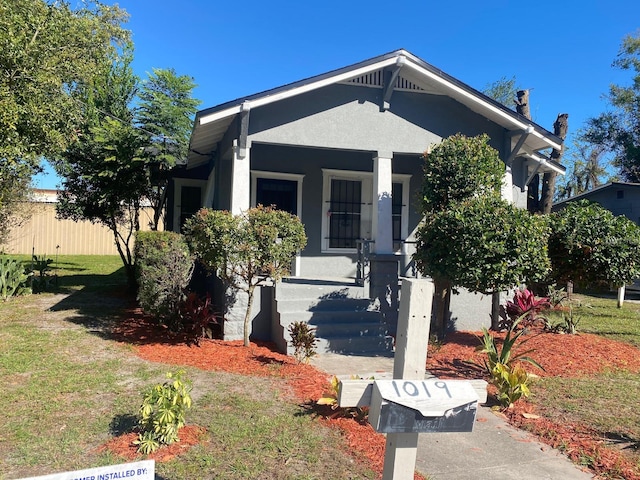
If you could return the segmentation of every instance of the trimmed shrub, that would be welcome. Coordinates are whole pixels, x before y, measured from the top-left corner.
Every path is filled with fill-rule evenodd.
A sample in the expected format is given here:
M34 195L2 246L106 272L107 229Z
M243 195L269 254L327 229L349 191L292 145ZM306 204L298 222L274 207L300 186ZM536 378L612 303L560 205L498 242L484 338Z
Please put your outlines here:
M150 232L137 232L134 252L138 287L137 299L144 311L157 316L159 321L175 331L182 330L180 308L186 297L186 289L189 283L194 267L194 262L186 243L181 235L173 232L148 231Z

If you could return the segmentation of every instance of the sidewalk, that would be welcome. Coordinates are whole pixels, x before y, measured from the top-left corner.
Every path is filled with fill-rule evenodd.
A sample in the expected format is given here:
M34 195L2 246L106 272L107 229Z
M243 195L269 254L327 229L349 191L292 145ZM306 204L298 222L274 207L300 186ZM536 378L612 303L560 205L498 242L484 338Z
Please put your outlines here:
M423 434L419 436L416 470L432 480L473 480L490 478L497 480L585 480L595 478L592 474L583 471L557 451L539 441L533 436L508 424L506 420L486 407L480 406L477 413L476 423L472 433L451 433ZM312 359L311 363L320 369L334 375L344 375L355 374L365 377L393 370L393 357L370 357L333 354L320 354Z

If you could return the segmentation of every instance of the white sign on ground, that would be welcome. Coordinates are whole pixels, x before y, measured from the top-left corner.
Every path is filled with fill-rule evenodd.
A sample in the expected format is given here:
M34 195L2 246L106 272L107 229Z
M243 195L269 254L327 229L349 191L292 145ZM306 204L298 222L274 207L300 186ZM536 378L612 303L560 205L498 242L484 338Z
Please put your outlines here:
M30 477L22 480L154 480L155 476L155 461L151 460L147 460L138 462L100 467L71 472L67 472L35 477Z

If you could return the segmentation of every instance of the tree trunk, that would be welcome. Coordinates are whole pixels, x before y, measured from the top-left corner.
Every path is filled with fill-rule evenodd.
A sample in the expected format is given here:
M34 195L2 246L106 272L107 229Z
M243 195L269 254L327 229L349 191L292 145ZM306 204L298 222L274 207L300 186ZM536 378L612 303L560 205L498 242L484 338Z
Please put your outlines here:
M493 292L491 296L492 296L491 320L491 330L498 331L500 322L500 292Z
M551 210L555 188L555 182L557 173L554 171L544 173L542 186L541 201L541 211L543 214L547 214L551 212ZM566 138L568 127L568 114L559 114L554 124L554 134L563 140ZM564 149L564 144L561 150L552 149L551 158L554 162L560 163Z
M516 104L516 112L524 116L531 121L530 107L529 102L529 90L520 90L516 92L517 98L515 102Z
M527 187L527 210L532 213L536 213L540 211L540 203L539 199L540 195L540 174L535 174ZM515 102L516 106L516 112L531 120L529 97L529 90L520 90L516 93L517 97Z
M431 328L431 332L440 340L444 339L446 332L446 327L449 315L451 288L451 284L449 280L441 277L434 277L434 287L433 316Z
M527 210L531 213L537 213L540 211L539 194L539 190L540 178L539 174L535 174L527 187Z
M250 344L249 338L250 336L250 329L251 313L255 289L255 285L249 282L247 293L248 294L247 305L244 321L244 346L249 348Z

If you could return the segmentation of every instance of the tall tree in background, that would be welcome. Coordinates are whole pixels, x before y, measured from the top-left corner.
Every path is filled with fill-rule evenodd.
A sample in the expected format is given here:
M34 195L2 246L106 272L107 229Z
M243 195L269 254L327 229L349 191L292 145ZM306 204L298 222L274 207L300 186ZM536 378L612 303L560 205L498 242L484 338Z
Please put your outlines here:
M135 127L132 104L137 91L138 80L131 70L132 55L130 46L122 54L103 64L102 75L95 80L92 85L79 92L79 100L84 106L85 121L78 140L53 162L58 173L63 179L63 190L59 193L58 216L75 220L88 220L105 225L113 232L116 247L125 267L130 284L135 285L134 260L132 250L133 236L139 229L139 216L140 206L147 190L148 176L142 153L147 140L142 132Z
M0 97L0 219L0 235L6 234L14 207L24 200L33 174L38 171L40 159L58 154L77 140L83 114L83 106L74 100L74 94L93 81L106 57L112 53L117 43L127 40L130 33L121 27L126 18L125 12L115 6L107 6L93 0L84 1L81 8L73 9L68 1L22 0L3 0L0 4Z
M510 108L514 109L516 101L517 92L522 90L516 85L516 80L515 76L510 78L504 77L488 85L484 88L483 93L493 99Z
M186 162L193 117L200 102L192 97L192 92L196 85L192 77L184 75L180 76L172 69L154 69L147 79L142 82L139 94L139 102L136 111L136 122L149 136L144 155L150 170L150 183L147 195L154 209L152 229L156 230L165 205L169 171L178 164Z
M613 163L618 169L623 180L631 182L640 182L640 36L625 36L617 59L613 62L613 66L625 70L631 70L633 77L630 86L611 85L608 97L612 110L594 118L588 120L584 138L592 144L603 148L613 155Z
M556 196L556 200L563 200L583 193L601 185L609 181L609 177L606 165L604 163L604 147L590 144L583 139L581 134L573 143L571 154L565 163L569 165L569 170L565 176L564 181L558 185Z

